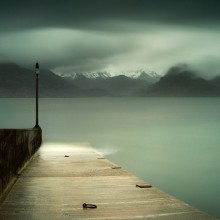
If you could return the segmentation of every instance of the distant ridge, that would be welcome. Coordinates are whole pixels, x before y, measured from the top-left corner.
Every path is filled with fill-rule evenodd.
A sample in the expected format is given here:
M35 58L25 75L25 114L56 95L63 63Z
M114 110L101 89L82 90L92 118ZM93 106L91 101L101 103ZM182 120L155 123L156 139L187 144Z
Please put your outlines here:
M0 97L35 97L35 74L34 70L30 70L19 66L19 65L12 63L0 63ZM70 97L81 96L85 96L85 92L62 79L61 77L57 76L49 70L42 69L40 74L39 81L39 95L42 97L63 97L67 96Z
M165 97L163 96L174 97L205 97L220 96L220 77L216 77L215 79L211 80L206 80L201 77L200 77L193 71L189 69L187 65L180 65L172 67L171 67L167 73L156 83L152 85L148 88L142 91L143 96L158 96Z

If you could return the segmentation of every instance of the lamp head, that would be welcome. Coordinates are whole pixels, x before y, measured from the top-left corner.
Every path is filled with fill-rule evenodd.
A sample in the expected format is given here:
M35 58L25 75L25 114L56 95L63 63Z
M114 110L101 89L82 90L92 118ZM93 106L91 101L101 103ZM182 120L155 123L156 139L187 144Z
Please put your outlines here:
M39 64L37 61L35 68L36 75L38 75L40 73Z

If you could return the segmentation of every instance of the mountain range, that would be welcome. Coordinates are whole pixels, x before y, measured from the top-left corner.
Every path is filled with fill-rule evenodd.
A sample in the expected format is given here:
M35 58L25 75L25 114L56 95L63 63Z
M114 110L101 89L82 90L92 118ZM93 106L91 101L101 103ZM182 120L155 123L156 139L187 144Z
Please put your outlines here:
M160 76L155 73L149 72L151 73L147 73L143 70L139 70L135 72L130 72L124 73L120 75L112 75L107 72L88 72L84 73L62 74L58 75L69 83L82 89L87 91L91 96L137 96L141 88L146 88L150 85L156 82L160 79Z
M157 96L179 97L200 96L204 97L213 96L220 96L220 76L210 80L207 80L198 76L195 72L185 65L178 65L170 68L168 72L162 77L152 71L140 70L127 72L123 72L118 75L113 75L108 72L93 72L62 74L56 74L49 70L42 69L39 78L39 97L103 97L108 96L113 97L138 96L142 97ZM35 74L34 70L30 70L13 63L0 63L0 97L35 97Z
M60 73L56 75L59 75L61 77L74 80L82 76L89 79L107 79L116 76L121 76L119 75L126 76L132 79L139 79L148 81L153 83L159 80L161 76L156 73L156 72L148 70L142 69L137 69L139 70L131 71L125 71L119 72L116 74L111 74L111 73L106 71L100 72L101 71L95 72L82 72L64 73L66 74Z

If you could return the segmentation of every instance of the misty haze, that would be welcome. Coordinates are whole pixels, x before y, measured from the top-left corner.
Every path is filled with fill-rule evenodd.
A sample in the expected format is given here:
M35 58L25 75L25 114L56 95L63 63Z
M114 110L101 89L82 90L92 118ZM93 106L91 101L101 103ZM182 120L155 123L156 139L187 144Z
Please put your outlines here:
M43 132L43 142L90 142L95 149L109 159L162 190L210 214L220 218L219 206L220 202L220 164L219 135L220 123L220 0L187 0L183 1L171 0L100 0L45 1L13 0L1 2L0 13L0 128L25 128L34 126L36 86L34 65L37 61L40 65L39 79L39 122Z

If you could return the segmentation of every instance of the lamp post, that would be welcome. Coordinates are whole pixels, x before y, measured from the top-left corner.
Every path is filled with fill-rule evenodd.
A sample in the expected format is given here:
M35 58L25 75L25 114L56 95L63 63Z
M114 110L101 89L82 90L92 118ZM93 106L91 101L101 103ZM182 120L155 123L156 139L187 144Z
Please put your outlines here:
M40 71L39 67L39 63L37 62L35 66L36 80L36 121L35 128L39 128L40 127L38 123L38 78Z

